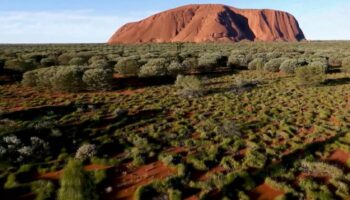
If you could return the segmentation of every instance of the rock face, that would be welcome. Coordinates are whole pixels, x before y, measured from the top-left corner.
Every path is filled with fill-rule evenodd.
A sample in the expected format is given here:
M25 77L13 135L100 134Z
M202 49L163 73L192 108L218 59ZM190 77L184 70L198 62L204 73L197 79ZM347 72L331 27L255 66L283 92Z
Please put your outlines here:
M223 5L211 4L204 4L200 5L190 5L177 8L154 15L141 21L127 24L120 28L108 41L109 44L125 44L175 42L212 42L216 41L229 42L235 42L243 40L258 41L299 41L305 39L304 35L298 24L297 20L290 14L285 12L272 10L239 9Z

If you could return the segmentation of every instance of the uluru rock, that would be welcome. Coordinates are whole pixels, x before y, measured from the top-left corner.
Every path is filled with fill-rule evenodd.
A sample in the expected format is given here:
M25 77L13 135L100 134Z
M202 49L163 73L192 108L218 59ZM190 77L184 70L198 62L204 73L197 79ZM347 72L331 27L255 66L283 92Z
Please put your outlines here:
M240 9L228 6L215 4L201 4L199 5L189 5L180 7L156 14L138 22L129 23L121 27L108 41L109 44L125 44L173 42L212 42L216 41L229 42L235 42L243 40L258 41L300 41L306 39L295 17L288 13L280 11L265 9L261 10L253 9Z

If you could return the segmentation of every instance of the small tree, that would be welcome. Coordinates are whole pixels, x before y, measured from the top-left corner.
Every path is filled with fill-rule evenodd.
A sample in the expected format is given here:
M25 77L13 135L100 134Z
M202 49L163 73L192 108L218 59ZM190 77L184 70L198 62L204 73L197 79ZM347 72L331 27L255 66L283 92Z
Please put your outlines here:
M68 163L63 170L62 178L60 180L60 188L58 192L57 200L94 200L98 198L95 192L95 188L92 177L88 173L84 171L83 166L81 161L71 159Z

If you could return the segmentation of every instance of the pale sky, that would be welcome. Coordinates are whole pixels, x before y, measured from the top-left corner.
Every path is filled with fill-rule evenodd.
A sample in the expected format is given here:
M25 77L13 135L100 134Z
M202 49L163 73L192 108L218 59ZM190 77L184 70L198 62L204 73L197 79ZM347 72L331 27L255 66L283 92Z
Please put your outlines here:
M189 0L122 0L0 0L0 43L102 43L107 41L108 39L119 27L128 22L137 21L156 13L165 10L188 4L209 3L216 3L223 4L239 8L256 8L260 9L265 8L287 11L296 17L307 39L312 40L350 40L350 0L210 0L212 1L204 0L199 1Z

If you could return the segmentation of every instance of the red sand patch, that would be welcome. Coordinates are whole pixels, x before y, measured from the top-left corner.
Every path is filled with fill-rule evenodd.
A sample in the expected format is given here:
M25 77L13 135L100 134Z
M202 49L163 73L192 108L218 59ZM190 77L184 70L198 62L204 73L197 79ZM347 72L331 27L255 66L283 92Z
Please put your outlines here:
M260 185L259 186L252 190L251 197L252 199L261 200L272 200L279 196L284 194L284 192L274 188L269 185L265 183L264 183Z
M132 169L131 167L126 166L125 171L122 171L120 175L115 178L111 184L113 190L111 194L108 194L107 199L133 199L134 193L139 186L145 185L155 180L160 180L170 176L176 174L176 170L165 166L162 162L158 161L156 162Z
M327 159L327 160L340 162L344 164L348 163L347 162L350 158L350 153L344 151L340 149L338 149L334 151Z

